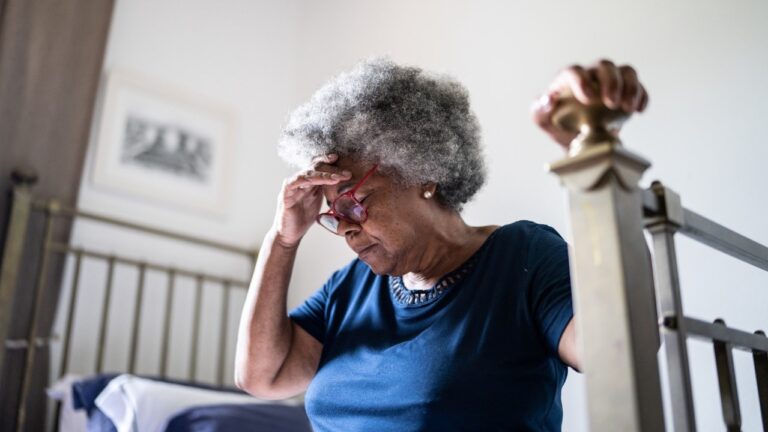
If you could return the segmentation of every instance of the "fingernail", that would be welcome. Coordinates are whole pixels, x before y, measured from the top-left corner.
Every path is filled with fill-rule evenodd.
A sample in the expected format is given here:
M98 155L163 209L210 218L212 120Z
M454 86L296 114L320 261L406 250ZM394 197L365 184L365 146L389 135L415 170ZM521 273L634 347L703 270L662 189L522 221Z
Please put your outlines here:
M542 111L547 112L551 110L553 106L553 97L549 94L544 94L532 103L531 108L532 111L537 111L541 110Z
M342 175L347 176L351 176L351 172L347 170L343 170L342 173Z

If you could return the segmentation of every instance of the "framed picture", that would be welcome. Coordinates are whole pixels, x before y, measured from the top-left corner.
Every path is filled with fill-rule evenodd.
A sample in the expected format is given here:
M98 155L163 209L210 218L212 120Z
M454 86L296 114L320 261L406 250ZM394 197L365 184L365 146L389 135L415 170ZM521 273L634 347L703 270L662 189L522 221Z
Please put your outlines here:
M99 123L93 173L93 184L166 205L220 215L226 212L232 174L233 130L231 114L212 103L187 95L183 92L135 75L112 71L107 77Z

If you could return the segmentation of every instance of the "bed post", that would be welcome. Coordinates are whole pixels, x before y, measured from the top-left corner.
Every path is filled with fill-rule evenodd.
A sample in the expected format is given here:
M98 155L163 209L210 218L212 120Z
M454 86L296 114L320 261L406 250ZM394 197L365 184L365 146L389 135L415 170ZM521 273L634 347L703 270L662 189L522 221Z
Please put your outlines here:
M626 119L626 114L608 109L601 104L585 106L570 97L561 101L553 117L555 124L564 129L581 133L574 141L566 158L551 165L550 170L557 174L568 191L571 234L571 267L577 332L583 356L590 430L594 432L620 431L631 432L665 430L657 354L659 339L650 257L644 237L641 191L638 186L642 174L651 165L648 161L624 148L615 134L610 132Z
M2 261L0 269L0 371L2 371L5 358L5 352L9 348L7 341L13 304L26 234L32 205L31 188L36 182L37 176L30 170L18 169L13 171L12 176L13 188L11 192L11 205L2 253L0 257Z

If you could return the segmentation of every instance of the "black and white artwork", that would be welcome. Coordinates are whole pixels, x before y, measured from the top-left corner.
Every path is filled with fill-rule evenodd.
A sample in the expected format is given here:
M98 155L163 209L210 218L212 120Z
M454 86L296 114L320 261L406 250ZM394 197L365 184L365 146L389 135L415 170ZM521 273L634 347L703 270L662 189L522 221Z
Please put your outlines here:
M188 126L161 123L145 117L139 114L129 114L126 119L121 155L122 162L128 164L135 164L151 170L157 170L204 183L209 182L212 160L212 139Z
M228 112L216 104L193 97L187 93L134 75L113 72L108 77L101 114L93 171L94 184L116 192L151 201L158 205L197 210L209 213L224 214L228 203L229 180L232 175L231 150L232 125Z

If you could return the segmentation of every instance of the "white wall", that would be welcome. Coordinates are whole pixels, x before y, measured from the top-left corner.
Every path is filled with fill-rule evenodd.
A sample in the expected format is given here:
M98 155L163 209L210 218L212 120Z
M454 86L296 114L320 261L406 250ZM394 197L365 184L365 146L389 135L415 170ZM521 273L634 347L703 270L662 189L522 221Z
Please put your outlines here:
M234 120L231 197L229 206L219 215L194 212L95 185L92 176L99 116L95 114L91 141L79 196L78 207L105 215L249 248L257 248L261 237L271 223L276 202L275 194L288 170L277 157L274 147L284 118L297 103L295 84L298 79L298 2L253 2L249 0L219 2L186 0L122 0L116 2L104 63L104 72L125 71L141 76L148 81L228 109ZM108 253L116 253L178 267L248 280L251 269L249 259L171 241L162 241L91 223L78 223L73 230L72 243ZM93 363L96 339L95 325L101 306L107 268L103 262L85 260L79 288L83 299L77 306L87 317L76 323L71 364L75 372L89 371ZM120 323L131 321L138 275L135 270L122 265L115 273L123 289L115 289L108 336L107 368L125 368L128 351L128 327ZM181 278L176 289L174 324L170 374L184 377L189 364L190 328L188 312L193 304L194 281ZM214 379L216 355L210 346L216 338L221 296L218 286L206 289L199 370L202 378ZM149 323L141 329L140 340L159 342L160 315L167 281L163 275L154 273L148 276L144 303ZM155 348L139 354L139 372L155 373L158 343L149 343ZM234 296L231 329L235 329L243 294ZM64 289L65 296L70 288L67 277ZM73 275L70 261L67 276ZM233 333L228 347L233 348ZM231 378L230 369L225 376Z
M115 215L127 214L131 219L152 222L158 225L244 246L257 246L264 227L270 224L275 202L274 192L280 185L282 176L287 172L273 150L283 119L296 103L295 90L300 70L297 61L298 30L296 20L298 7L296 2L254 2L246 0L228 0L224 2L164 0L117 0L103 69L133 71L155 81L214 102L229 109L235 116L235 144L233 198L224 218L209 217L117 194L92 186L90 165L83 178L78 205Z
M488 184L465 210L466 219L473 224L504 223L524 218L547 223L567 234L562 191L555 177L545 172L543 166L562 155L529 121L528 106L560 68L574 62L587 63L603 57L634 64L652 96L648 112L630 120L622 136L626 145L654 162L644 181L659 178L682 195L684 205L768 245L768 196L763 170L768 153L763 137L764 100L768 100L768 26L768 4L759 0L730 2L690 0L680 2L612 0L574 1L446 1L300 0L281 2L224 1L118 0L104 68L126 67L230 105L238 117L237 156L233 203L224 219L213 220L99 190L84 176L79 205L87 208L244 245L256 245L271 222L274 200L282 177L289 172L276 158L274 148L284 116L326 80L369 55L388 54L398 61L452 74L469 87L473 105L482 125L490 174ZM681 239L680 254L685 311L704 320L722 316L727 322L747 329L768 328L768 276ZM319 286L332 270L353 257L343 242L316 228L307 236L300 252L288 301L294 306ZM715 375L710 345L690 343L700 430L722 430ZM758 407L749 356L736 353L745 430L759 430ZM566 430L577 431L585 428L582 378L571 373L564 397ZM97 241L84 230L76 232L75 241ZM123 245L140 252L142 245ZM181 253L175 258L182 262L189 258Z

